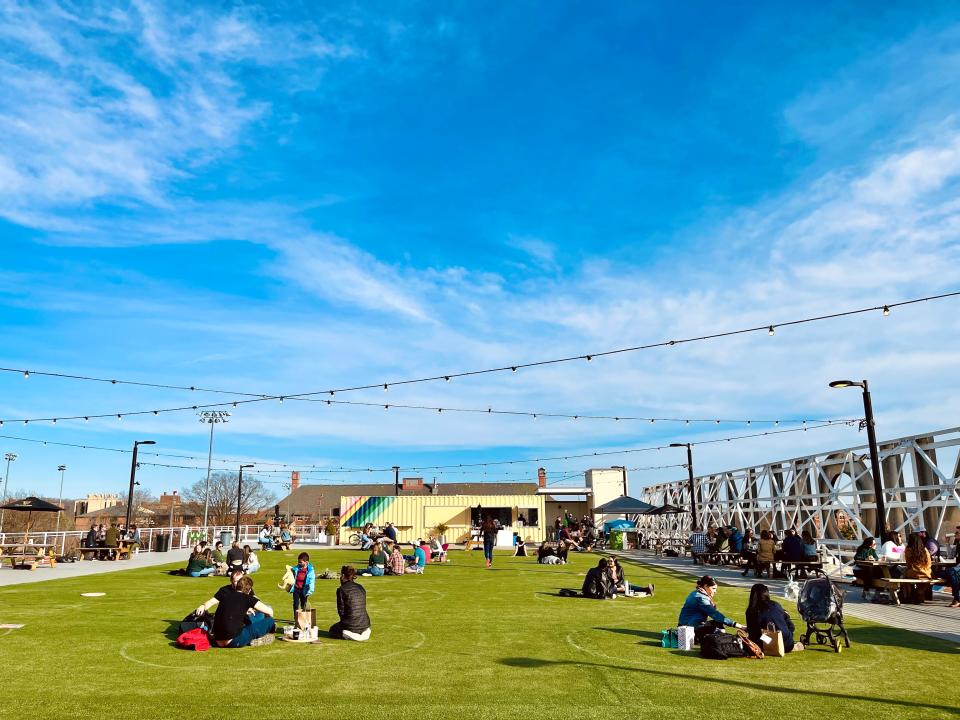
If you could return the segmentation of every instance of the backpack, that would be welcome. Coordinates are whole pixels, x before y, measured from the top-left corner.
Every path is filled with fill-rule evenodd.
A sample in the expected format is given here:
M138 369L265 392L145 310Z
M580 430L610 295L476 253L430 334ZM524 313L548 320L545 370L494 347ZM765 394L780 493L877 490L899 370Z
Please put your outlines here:
M724 660L733 657L744 657L744 650L739 638L736 636L722 631L715 633L703 636L700 642L701 656L706 659L713 659Z
M191 613L184 618L179 627L179 633L184 634L196 629L201 629L205 634L211 631L213 618L209 613L205 612L199 616L195 613Z

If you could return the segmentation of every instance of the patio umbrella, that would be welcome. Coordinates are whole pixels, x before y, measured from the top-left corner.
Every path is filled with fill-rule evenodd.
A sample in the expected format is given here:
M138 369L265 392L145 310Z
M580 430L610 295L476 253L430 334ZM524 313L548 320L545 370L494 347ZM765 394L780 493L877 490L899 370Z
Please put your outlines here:
M655 508L647 512L648 515L661 515L685 513L688 510L668 503Z
M27 522L24 537L25 542L30 531L32 515L33 512L61 512L63 508L39 498L31 496L20 500L14 501L0 507L0 509L24 512L28 512Z

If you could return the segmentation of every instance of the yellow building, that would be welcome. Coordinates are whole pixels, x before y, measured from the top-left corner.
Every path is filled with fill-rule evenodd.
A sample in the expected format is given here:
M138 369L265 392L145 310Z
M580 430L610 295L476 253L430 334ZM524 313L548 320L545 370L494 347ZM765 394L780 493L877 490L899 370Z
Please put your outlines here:
M465 543L470 540L470 530L477 525L482 514L489 513L500 521L503 528L497 539L497 546L511 546L514 532L520 534L525 541L539 543L545 540L545 524L549 522L545 512L545 496L531 494L527 495L456 495L342 496L340 500L340 543L346 543L354 530L370 523L381 526L390 521L397 528L399 542L408 542L434 534L434 528L442 523L448 528L444 533L448 542Z

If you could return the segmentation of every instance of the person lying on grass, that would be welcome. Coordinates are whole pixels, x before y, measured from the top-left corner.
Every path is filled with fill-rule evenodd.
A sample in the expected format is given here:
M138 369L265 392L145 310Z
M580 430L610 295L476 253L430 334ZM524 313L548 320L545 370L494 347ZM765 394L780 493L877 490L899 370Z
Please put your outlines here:
M652 583L648 585L644 586L635 585L628 582L623 569L616 557L607 558L607 569L611 572L613 581L614 592L628 596L641 596L639 597L652 596L654 593L654 586Z
M253 580L246 574L237 579L235 585L228 585L220 588L214 596L197 608L196 614L201 615L218 604L213 623L214 645L224 648L236 648L268 644L272 642L275 625L272 608L261 601L253 593Z
M341 567L340 586L336 592L337 609L339 617L339 621L329 628L329 633L332 638L359 641L365 641L369 639L371 631L371 623L366 608L366 595L364 587L355 582L356 574L356 569L348 564Z
M719 610L715 601L717 590L717 582L713 577L706 575L698 579L695 590L688 595L680 612L677 624L681 626L691 626L695 628L695 642L699 643L702 637L722 629L726 626L742 629L746 627L725 616Z
M538 549L537 554L538 564L562 564L563 561L557 556L556 551L552 544L544 541Z

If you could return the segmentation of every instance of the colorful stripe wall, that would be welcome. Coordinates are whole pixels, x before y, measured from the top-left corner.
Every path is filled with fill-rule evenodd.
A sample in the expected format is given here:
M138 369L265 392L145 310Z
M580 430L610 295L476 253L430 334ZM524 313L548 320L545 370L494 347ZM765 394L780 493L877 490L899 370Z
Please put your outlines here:
M396 498L392 496L355 496L343 498L341 504L340 527L361 527L370 522L377 524L380 514L389 508Z

